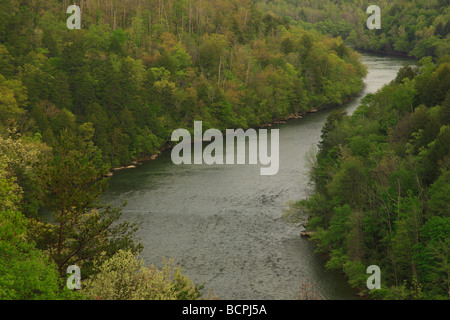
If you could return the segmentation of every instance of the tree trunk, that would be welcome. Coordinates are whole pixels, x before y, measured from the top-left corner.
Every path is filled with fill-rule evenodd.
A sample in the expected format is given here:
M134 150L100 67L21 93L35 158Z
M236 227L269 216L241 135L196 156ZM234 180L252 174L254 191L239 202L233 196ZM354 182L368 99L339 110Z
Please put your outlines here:
M246 74L245 86L249 85L248 84L249 73L250 67L250 59L248 62L248 66Z
M60 262L60 258L62 249L63 235L64 223L62 222L61 221L59 227L58 240L56 256L56 260L58 264L58 271L60 275L61 279L63 275L63 271L62 269L63 265Z
M222 58L222 57L221 55L219 63L218 78L218 87L220 83L221 72Z

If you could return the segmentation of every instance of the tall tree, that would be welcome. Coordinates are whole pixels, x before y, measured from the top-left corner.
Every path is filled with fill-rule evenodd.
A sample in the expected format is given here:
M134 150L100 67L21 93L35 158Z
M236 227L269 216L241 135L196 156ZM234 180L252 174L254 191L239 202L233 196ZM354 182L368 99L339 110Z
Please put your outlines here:
M40 248L50 251L50 255L57 265L59 274L63 276L67 267L72 264L77 264L80 268L84 267L83 271L86 276L91 270L93 259L102 253L110 256L121 248L132 249L135 253L142 249L140 245L134 243L132 236L137 227L126 222L119 223L122 208L114 208L108 207L101 209L96 209L101 205L97 202L99 195L103 192L107 182L105 165L101 159L99 150L91 142L93 130L88 128L79 128L84 134L80 136L75 136L66 130L62 131L60 138L53 151L53 158L43 166L40 172L41 187L44 192L43 198L44 208L50 211L53 217L53 223L36 223L36 240Z

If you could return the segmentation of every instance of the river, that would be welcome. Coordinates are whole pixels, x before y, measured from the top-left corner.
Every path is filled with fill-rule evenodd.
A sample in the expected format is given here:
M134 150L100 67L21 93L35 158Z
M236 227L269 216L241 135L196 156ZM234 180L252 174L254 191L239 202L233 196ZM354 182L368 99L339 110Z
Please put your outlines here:
M323 259L314 253L314 244L299 236L299 226L283 222L281 218L283 206L289 201L296 201L308 196L308 182L305 155L311 147L318 144L322 127L330 111L322 111L276 126L280 131L280 165L278 173L272 176L260 175L260 165L173 165L169 152L162 153L157 159L143 164L134 169L116 172L110 180L109 187L102 197L105 202L118 205L127 200L123 218L139 224L137 236L145 247L140 256L145 262L161 266L162 257L172 258L183 267L184 273L197 283L205 283L205 287L221 299L296 299L301 286L306 283L313 284L321 297L325 299L357 299L342 274L325 270ZM355 110L364 95L374 92L395 78L398 69L406 62L411 63L411 59L362 53L362 58L368 69L364 91L343 107L350 114Z

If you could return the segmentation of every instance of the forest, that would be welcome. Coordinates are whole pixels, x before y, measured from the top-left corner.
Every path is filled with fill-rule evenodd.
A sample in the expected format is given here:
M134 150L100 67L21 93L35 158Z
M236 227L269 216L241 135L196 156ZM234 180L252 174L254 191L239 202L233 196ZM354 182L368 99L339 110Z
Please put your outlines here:
M450 299L450 266L449 262L450 232L450 56L446 55L435 64L431 57L422 58L417 66L404 65L394 80L376 93L366 95L357 110L350 116L343 111L333 110L323 128L317 156L312 159L310 177L315 192L308 198L295 203L295 209L284 216L287 221L308 220L307 228L314 231L312 238L317 244L317 251L327 257L326 268L343 271L351 285L359 290L361 295L376 299ZM366 286L366 268L370 265L378 265L382 273L380 290L368 290Z
M449 181L450 157L450 59L448 47L449 7L447 1L382 1L381 10L382 29L369 38L367 30L363 31L363 22L357 28L351 25L363 18L362 11L357 11L353 1L337 4L326 1L304 2L284 2L293 18L302 20L301 25L309 24L326 33L335 22L338 26L332 34L341 36L357 48L386 53L407 54L420 59L417 66L405 65L398 73L396 79L374 94L367 95L351 117L342 111L332 111L325 124L316 156L310 159L310 178L313 188L312 196L295 204L296 210L285 215L285 219L293 221L308 219L307 228L314 231L312 238L318 246L317 251L327 257L327 268L342 271L352 286L358 289L362 296L377 299L450 299L450 266L449 261L450 239L450 185ZM370 265L378 265L382 273L380 290L368 290L366 268Z
M170 135L175 128L192 129L193 120L202 120L204 129L255 128L277 121L301 116L311 111L339 106L361 91L366 70L354 48L394 53L406 53L422 59L419 68L404 67L394 83L367 97L353 117L334 112L324 129L316 166L312 173L317 190L311 198L298 204L301 212L307 211L321 252L330 254L329 267L344 270L353 285L361 286L361 267L370 257L392 276L384 279L391 289L381 290L375 298L448 298L448 209L448 82L448 8L444 1L384 2L389 9L381 30L369 35L365 29L365 4L355 0L337 4L333 1L169 0L77 0L82 12L81 29L70 30L66 27L68 0L2 0L0 7L0 299L198 299L205 296L202 284L193 283L172 260L164 261L162 269L145 263L137 257L143 246L134 236L138 226L120 220L123 207L112 207L98 202L107 185L109 169L137 160L146 159L171 146ZM65 284L68 265L82 266L83 288L77 291L68 290Z
M448 34L450 30L450 8L447 0L383 0L374 2L350 0L351 1L307 0L280 0L278 1L263 1L260 8L264 10L271 10L307 30L312 29L318 30L324 34L329 34L335 37L339 36L348 44L358 49L388 54L406 54L419 59L428 56L441 57L448 53L449 47L449 41ZM369 5L376 5L380 7L381 23L381 30L369 30L366 26L366 21L369 15L365 12Z
M291 25L275 14L258 10L252 1L191 1L82 1L82 30L68 30L66 26L66 4L52 1L20 7L20 1L3 1L0 33L3 86L10 96L2 121L4 133L7 120L24 133L51 145L57 141L62 129L77 134L82 124L86 130L92 130L92 141L101 150L103 160L112 166L124 165L134 159L147 157L168 146L171 132L177 128L192 128L193 120L202 120L205 128L240 128L257 127L275 120L305 113L312 108L322 108L340 104L362 88L362 77L365 71L356 53L345 46L341 39L328 37Z
M358 54L344 45L343 41L292 25L274 13L261 11L250 1L81 1L82 29L69 30L66 25L68 1L30 1L8 0L0 3L0 191L1 229L0 298L8 299L194 299L201 296L202 285L192 283L172 261L166 261L161 269L145 265L137 257L143 246L134 237L137 226L120 220L123 206L117 208L99 204L99 197L106 188L108 170L136 159L144 159L169 146L171 132L177 128L191 128L193 120L202 120L204 130L213 127L218 129L258 127L272 121L300 115L314 108L320 109L339 105L361 90L365 71ZM66 271L71 264L83 269L83 282L89 281L84 290L71 292L65 287ZM115 284L107 282L120 271Z

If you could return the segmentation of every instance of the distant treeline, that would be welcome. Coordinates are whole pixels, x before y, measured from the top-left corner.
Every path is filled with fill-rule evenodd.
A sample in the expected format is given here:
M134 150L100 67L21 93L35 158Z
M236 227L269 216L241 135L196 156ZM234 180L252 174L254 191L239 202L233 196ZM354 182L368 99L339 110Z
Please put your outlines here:
M282 16L287 17L306 29L315 29L325 34L329 34L335 37L339 36L355 48L392 54L403 53L418 58L429 56L440 58L450 51L450 8L448 0L395 0L367 1L352 0L346 1L314 0L280 0L276 1L258 1L258 7L264 10L271 10ZM381 13L381 30L369 30L366 26L366 20L371 15L365 12L370 5L376 5L380 7Z

